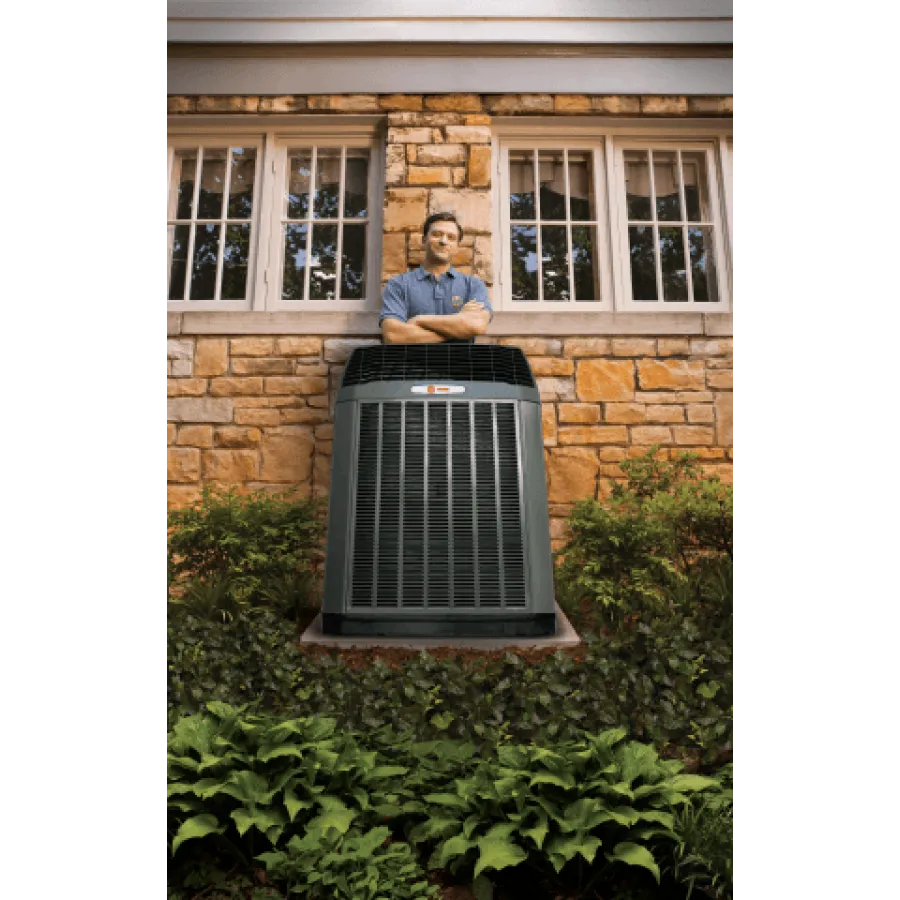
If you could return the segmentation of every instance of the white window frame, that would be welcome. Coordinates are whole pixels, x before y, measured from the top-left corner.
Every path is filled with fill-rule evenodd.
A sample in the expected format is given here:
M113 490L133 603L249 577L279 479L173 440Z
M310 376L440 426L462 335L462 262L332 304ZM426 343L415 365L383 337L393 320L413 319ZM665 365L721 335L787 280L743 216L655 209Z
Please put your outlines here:
M276 121L261 117L251 122L242 115L237 122L234 117L223 117L170 121L168 187L170 192L175 148L204 144L257 146L257 171L254 189L254 208L251 220L251 241L248 271L248 298L236 301L168 301L168 311L174 313L223 311L292 312L377 312L381 304L381 260L385 154L381 118L376 116L350 116L333 119L316 116L294 116ZM369 185L369 207L366 258L366 295L363 299L283 301L281 297L283 246L282 225L288 149L313 147L370 148Z
M732 194L731 190L732 120L687 119L648 123L647 119L618 119L600 118L520 118L498 118L493 121L495 173L493 196L495 215L494 256L498 263L494 308L500 310L533 314L551 312L563 315L591 312L639 313L643 315L721 313L732 312ZM602 300L536 303L511 300L511 253L509 247L509 150L522 148L592 150L598 221L597 257ZM707 172L713 216L713 225L719 301L709 302L635 302L631 298L627 213L626 212L623 150L641 146L693 149L701 147L707 154Z

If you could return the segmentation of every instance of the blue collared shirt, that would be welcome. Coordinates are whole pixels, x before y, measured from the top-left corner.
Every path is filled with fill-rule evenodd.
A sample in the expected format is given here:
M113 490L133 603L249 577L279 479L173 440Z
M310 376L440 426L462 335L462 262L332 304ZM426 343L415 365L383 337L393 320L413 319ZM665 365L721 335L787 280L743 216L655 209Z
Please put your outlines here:
M379 324L386 318L394 318L404 322L418 315L454 315L470 300L480 300L493 318L493 311L488 298L487 288L483 281L476 276L459 273L452 266L437 279L421 266L393 278L385 286Z

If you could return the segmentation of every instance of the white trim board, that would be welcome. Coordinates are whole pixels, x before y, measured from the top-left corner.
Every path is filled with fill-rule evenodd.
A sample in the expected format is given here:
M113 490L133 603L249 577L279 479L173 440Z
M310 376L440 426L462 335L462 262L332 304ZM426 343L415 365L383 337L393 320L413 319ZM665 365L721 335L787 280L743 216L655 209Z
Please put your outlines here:
M690 95L732 95L732 58L715 58L467 58L462 56L438 58L250 59L168 58L168 94L173 95L258 95L362 93L420 93L483 92L488 85L491 93L544 93Z

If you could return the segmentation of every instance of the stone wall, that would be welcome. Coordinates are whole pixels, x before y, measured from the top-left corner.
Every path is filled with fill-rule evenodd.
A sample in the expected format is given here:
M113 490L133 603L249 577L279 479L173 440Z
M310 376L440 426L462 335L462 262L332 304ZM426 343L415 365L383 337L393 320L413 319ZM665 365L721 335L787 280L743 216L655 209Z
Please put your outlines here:
M640 336L584 337L553 333L540 337L483 337L478 340L522 346L529 358L541 390L553 539L557 542L572 502L584 496L604 497L610 480L623 476L619 463L657 443L663 456L689 449L699 455L705 468L730 481L732 457L732 341L730 337ZM169 505L182 505L196 499L203 484L214 483L269 490L297 488L302 495L327 496L330 475L333 398L352 348L375 340L351 335L300 336L172 336L168 343L169 409ZM381 283L423 261L422 222L431 211L452 209L467 232L453 261L460 271L477 273L491 288L494 279L491 252L491 123L493 115L574 115L646 117L732 116L732 97L682 97L452 94L448 95L341 95L261 97L169 97L169 112L189 120L191 114L242 113L270 117L299 112L323 114L376 113L385 116L386 160Z

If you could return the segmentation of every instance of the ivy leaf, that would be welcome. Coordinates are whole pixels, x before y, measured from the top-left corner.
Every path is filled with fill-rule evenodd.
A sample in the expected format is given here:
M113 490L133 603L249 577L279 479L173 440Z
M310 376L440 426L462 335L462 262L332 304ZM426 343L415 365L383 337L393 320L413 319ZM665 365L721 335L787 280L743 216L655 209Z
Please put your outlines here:
M650 851L639 845L629 842L620 842L607 857L611 861L619 861L631 865L646 868L652 873L659 884L660 878L659 869Z
M502 839L494 839L482 838L475 842L479 850L479 856L474 872L475 879L487 868L498 870L508 867L517 865L527 859L527 853L517 845Z
M225 826L220 825L216 817L210 814L202 814L188 819L181 824L172 842L172 851L173 855L181 844L190 839L203 837L212 833L221 833L225 831Z

